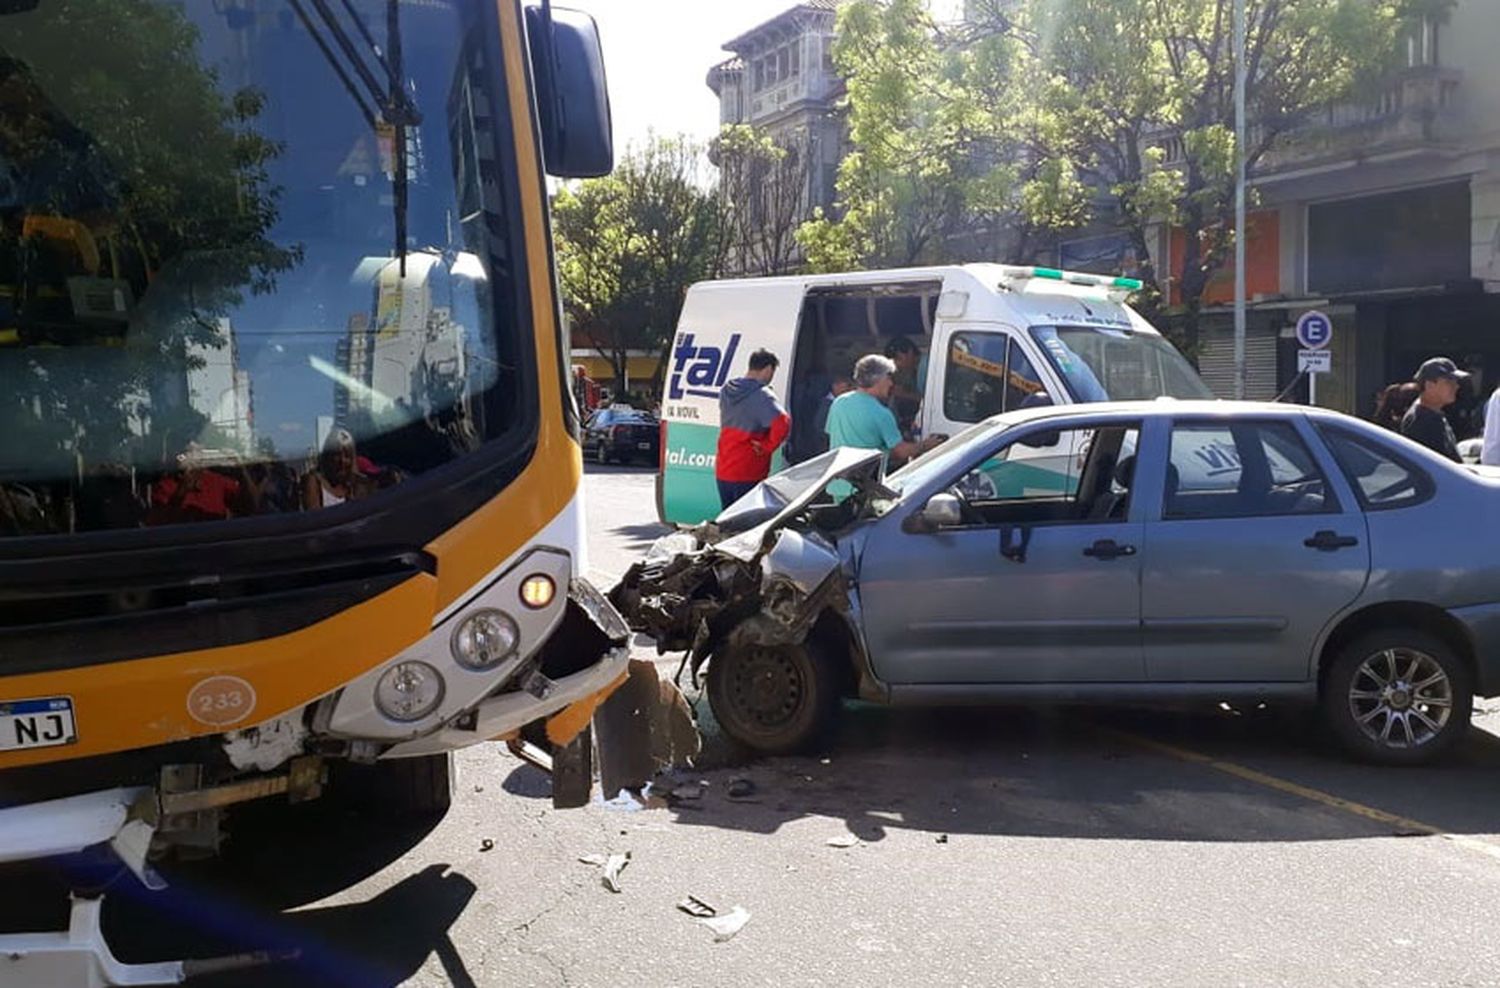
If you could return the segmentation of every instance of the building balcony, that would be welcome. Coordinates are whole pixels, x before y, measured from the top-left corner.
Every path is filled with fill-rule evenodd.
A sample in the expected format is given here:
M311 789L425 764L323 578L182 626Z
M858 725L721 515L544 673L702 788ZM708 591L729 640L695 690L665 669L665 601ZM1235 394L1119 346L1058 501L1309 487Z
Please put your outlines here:
M1287 137L1281 147L1264 158L1256 171L1268 176L1351 159L1369 160L1447 147L1459 141L1461 124L1458 108L1458 91L1463 77L1460 70L1438 66L1424 66L1407 70L1369 101L1331 105L1313 121Z
M1463 71L1440 66L1421 66L1407 69L1369 100L1332 104L1284 138L1274 151L1264 156L1255 168L1256 180L1270 180L1339 163L1409 156L1452 146L1461 136L1461 121L1457 106ZM1178 165L1185 159L1181 135L1165 132L1151 142L1164 150L1166 166ZM1264 129L1252 121L1248 144L1255 147Z

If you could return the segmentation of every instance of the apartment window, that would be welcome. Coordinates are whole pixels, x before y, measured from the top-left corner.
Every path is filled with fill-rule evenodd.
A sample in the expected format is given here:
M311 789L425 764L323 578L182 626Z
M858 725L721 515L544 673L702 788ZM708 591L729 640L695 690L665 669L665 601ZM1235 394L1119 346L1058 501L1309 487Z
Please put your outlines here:
M1436 66L1440 64L1439 51L1439 23L1434 17L1424 17L1409 27L1407 34L1407 61L1408 67Z
M801 69L801 43L800 40L792 45L789 50L790 64L789 72L792 77L800 75Z
M753 91L757 92L761 90L765 87L764 71L764 64L762 60L757 60L752 63L753 75Z

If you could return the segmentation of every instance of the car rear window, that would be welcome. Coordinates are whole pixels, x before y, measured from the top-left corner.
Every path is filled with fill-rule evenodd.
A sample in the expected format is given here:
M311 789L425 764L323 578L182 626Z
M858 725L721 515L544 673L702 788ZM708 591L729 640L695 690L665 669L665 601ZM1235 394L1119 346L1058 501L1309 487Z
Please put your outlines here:
M1431 481L1425 473L1376 442L1339 429L1322 430L1335 458L1366 510L1381 510L1411 506L1427 499L1431 492Z

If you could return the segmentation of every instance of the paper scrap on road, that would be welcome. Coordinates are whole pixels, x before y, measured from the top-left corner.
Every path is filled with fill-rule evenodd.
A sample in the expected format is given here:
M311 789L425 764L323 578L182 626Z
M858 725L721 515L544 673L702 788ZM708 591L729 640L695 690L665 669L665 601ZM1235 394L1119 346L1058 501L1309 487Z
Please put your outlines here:
M608 860L606 856L601 854L590 854L578 857L579 862L597 867L603 867Z
M841 835L828 838L826 841L827 846L839 848L852 848L862 843L856 835L846 833Z
M718 916L718 909L701 899L693 895L689 895L677 904L677 909L693 917L703 919Z
M714 942L721 943L730 940L748 923L751 914L741 906L735 905L731 911L723 915L700 919L699 922L711 929L714 934Z

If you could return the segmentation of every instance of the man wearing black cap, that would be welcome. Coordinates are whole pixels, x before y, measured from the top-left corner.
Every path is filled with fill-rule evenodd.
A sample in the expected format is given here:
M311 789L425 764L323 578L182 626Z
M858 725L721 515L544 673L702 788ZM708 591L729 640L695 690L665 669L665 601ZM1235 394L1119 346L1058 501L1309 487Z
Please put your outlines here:
M1421 390L1418 397L1401 421L1400 430L1401 434L1456 462L1462 462L1457 450L1455 435L1442 410L1456 402L1461 382L1469 376L1466 372L1460 371L1451 359L1444 357L1434 357L1424 362L1413 379Z

